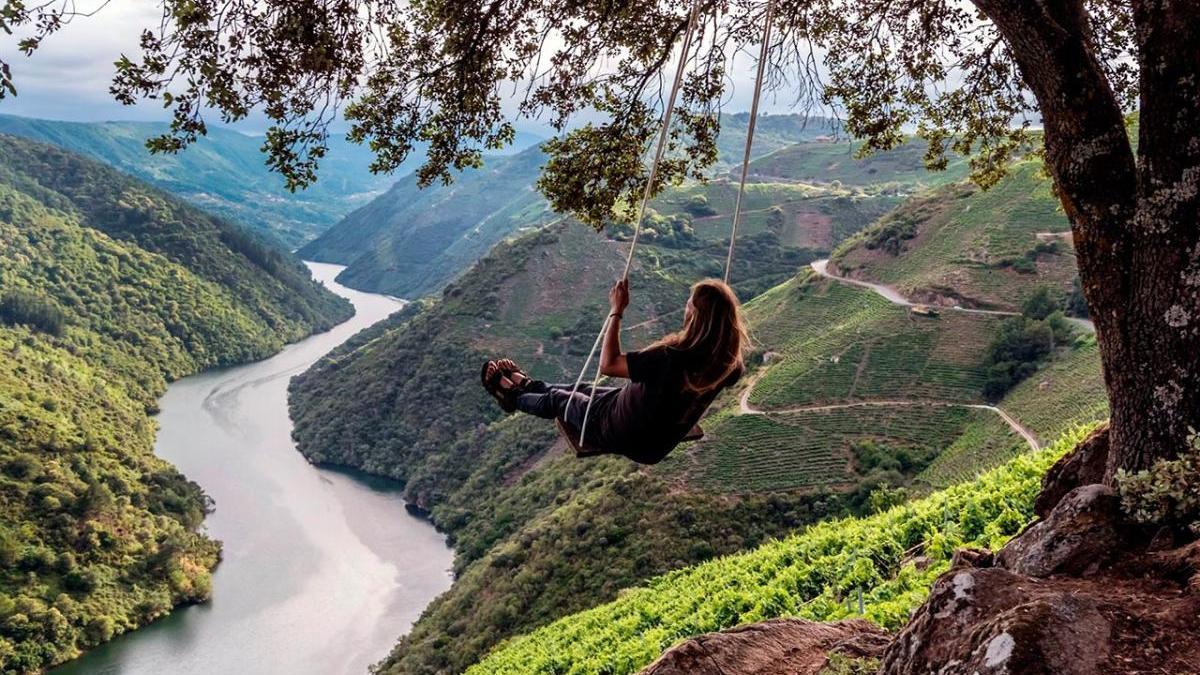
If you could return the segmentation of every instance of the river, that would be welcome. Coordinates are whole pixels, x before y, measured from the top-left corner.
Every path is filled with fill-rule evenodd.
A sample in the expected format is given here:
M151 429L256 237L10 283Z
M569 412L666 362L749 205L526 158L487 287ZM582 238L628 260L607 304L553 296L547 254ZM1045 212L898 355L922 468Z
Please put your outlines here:
M381 659L432 599L449 587L452 551L429 523L408 513L395 483L312 466L294 449L286 401L288 380L357 332L400 308L398 300L345 288L333 282L341 266L309 263L313 276L355 304L357 316L331 330L286 347L280 354L258 363L188 377L171 385L162 399L156 452L202 486L215 501L215 510L206 521L207 532L224 543L223 558L213 577L213 600L205 604L178 609L166 618L121 637L51 672L55 675L365 674L369 665Z

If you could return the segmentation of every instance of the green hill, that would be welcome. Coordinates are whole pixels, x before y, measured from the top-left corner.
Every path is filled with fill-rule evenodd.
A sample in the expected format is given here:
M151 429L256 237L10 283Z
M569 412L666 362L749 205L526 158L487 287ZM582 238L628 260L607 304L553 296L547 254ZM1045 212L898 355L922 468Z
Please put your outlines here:
M212 212L271 235L293 248L318 235L346 214L386 190L395 178L371 173L368 169L372 156L367 148L349 143L336 134L330 138L330 150L323 160L318 182L306 190L292 193L285 189L283 178L268 171L261 151L262 139L221 127L213 127L188 150L174 155L150 155L144 144L148 138L168 132L166 123L134 122L75 123L0 115L0 132L52 144L97 159Z
M541 378L563 380L573 377L603 318L605 290L620 273L626 248L576 223L560 223L501 244L445 290L440 301L426 301L361 334L292 382L291 403L299 449L314 461L348 465L406 481L406 498L430 511L435 523L450 534L457 552L458 582L431 606L386 665L385 672L459 671L503 638L612 597L622 588L661 571L735 551L831 513L843 513L866 497L825 491L736 497L697 490L679 490L672 472L646 472L623 459L578 460L562 453L551 425L536 419L504 419L477 385L479 363L498 354L510 354ZM689 285L701 276L720 272L725 242L660 236L645 239L635 261L626 344L644 344L676 324ZM746 236L733 276L740 294L747 297L778 283L812 260L813 253L781 247L771 231ZM456 636L454 650L443 648L449 636Z
M404 177L387 192L351 214L298 252L306 259L348 265L337 281L352 287L404 297L420 297L436 293L502 239L520 231L545 224L556 218L534 186L546 157L535 147L514 156L486 158L483 168L466 170L451 184L418 188L414 176ZM827 251L899 202L897 196L764 182L750 187L744 222L747 235L774 228L785 245ZM718 240L728 237L736 185L719 175L712 183L671 189L652 205L661 215L689 215L699 237ZM797 115L762 116L756 132L756 155L830 133L833 122L822 117L809 120ZM741 161L748 114L723 115L719 159L716 174ZM708 208L698 207L697 198L708 199Z
M263 246L231 226L102 165L55 148L0 135L0 325L0 512L0 667L7 672L36 672L165 614L176 604L206 599L220 546L197 531L209 506L201 490L153 454L156 400L170 380L204 369L266 357L288 342L347 318L352 308L309 279L299 263Z
M858 616L857 597L861 590L866 618L886 628L897 629L922 602L934 580L948 569L954 549L965 546L997 548L1033 518L1032 506L1046 468L1084 437L1081 429L1068 434L1045 451L1015 459L979 478L869 517L829 521L744 554L727 557L665 575L624 593L616 601L563 619L530 634L508 642L466 672L470 675L551 675L561 673L623 675L637 672L672 645L701 634L776 617L798 617L826 621Z
M908 296L932 303L1013 310L1039 286L1048 286L1061 296L1069 294L1077 272L1067 222L1048 178L1042 175L1040 161L1030 160L1018 162L1001 182L985 192L967 184L947 185L915 199L841 246L831 260L844 274L892 285Z
M754 142L752 147L753 157L761 157L793 144L831 136L840 133L841 125L838 121L830 118L792 114L761 114L756 124ZM721 130L717 140L718 160L712 170L716 173L727 171L739 171L744 154L744 147L750 114L746 112L722 114L720 120Z
M299 449L315 461L349 465L406 481L406 495L449 534L457 552L455 585L431 606L379 669L386 673L459 672L505 638L535 629L558 617L617 597L619 591L657 573L746 548L822 519L869 512L942 487L969 480L1030 450L1030 444L984 397L989 350L1005 331L1006 317L952 310L924 317L862 288L816 277L805 262L846 241L869 221L886 222L901 196L889 186L777 181L752 184L733 277L745 304L756 348L751 370L738 388L720 397L704 423L708 435L648 469L617 459L579 461L563 453L550 424L526 418L503 419L475 384L480 361L509 354L544 379L571 379L594 337L606 288L619 273L628 226L612 226L606 241L577 224L561 223L503 242L445 289L440 300L427 300L356 338L293 383L291 400ZM652 202L637 259L626 344L634 348L676 323L687 285L699 276L719 274L736 187L726 180L672 189ZM1020 428L1042 442L1055 438L1070 421L1096 419L1094 346L1083 339L1058 342L1041 367L997 404L1029 412L1040 404L1060 415Z
M337 280L345 285L406 297L418 297L438 291L451 279L488 251L494 244L523 227L535 227L551 219L545 200L533 187L545 157L538 148L532 148L512 157L489 156L482 168L465 170L451 185L437 184L421 190L412 174L401 179L384 194L346 216L342 221L298 252L304 259L348 265Z
M927 147L923 140L912 138L896 148L873 153L863 158L856 158L855 154L861 146L861 142L828 139L798 143L784 147L751 162L750 175L763 180L782 180L813 183L831 183L836 181L845 185L860 186L873 186L911 193L917 188L935 186L960 181L967 177L969 170L967 159L953 154L945 171L931 172L924 168L923 158Z

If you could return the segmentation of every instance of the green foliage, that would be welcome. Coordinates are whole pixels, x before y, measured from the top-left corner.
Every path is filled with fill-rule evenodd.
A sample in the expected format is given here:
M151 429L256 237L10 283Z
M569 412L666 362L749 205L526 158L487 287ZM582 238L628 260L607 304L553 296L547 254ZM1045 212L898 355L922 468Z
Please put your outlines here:
M346 306L303 277L303 269L253 240L236 236L237 230L112 171L55 149L0 135L0 274L5 320L0 323L0 671L18 673L37 672L162 615L178 604L207 599L220 546L197 531L210 504L199 488L153 454L155 423L149 416L168 381L210 367L265 357L287 342L343 318Z
M1020 316L1009 318L1002 323L1000 331L988 347L988 380L984 382L983 393L988 399L997 400L1020 382L1034 373L1054 349L1054 332L1048 323Z
M863 244L869 250L880 249L894 256L901 252L905 241L913 239L916 235L918 222L906 213L901 211L894 211L874 226L864 235Z
M0 322L11 326L25 325L35 330L55 336L61 336L66 322L66 315L52 300L34 292L19 290L13 290L0 295Z
M1039 321L1045 319L1058 310L1062 301L1054 296L1053 292L1048 286L1040 286L1023 301L1021 312L1027 318Z
M709 205L706 195L700 194L696 194L689 199L685 207L688 213L697 217L716 215L717 211Z
M1131 473L1122 470L1117 473L1116 480L1124 511L1136 521L1144 524L1167 527L1179 530L1190 530L1193 536L1200 536L1200 437L1193 429L1189 446L1181 451L1175 459L1158 459L1150 469Z
M467 671L468 675L634 673L676 642L701 634L775 617L792 616L824 621L851 617L843 598L858 588L862 588L867 618L886 628L899 628L924 598L933 580L947 569L954 549L963 546L998 547L1032 519L1032 505L1045 470L1084 436L1086 429L1079 429L1061 439L1046 451L1020 457L969 482L869 517L827 521L751 552L722 558L658 578L622 593L616 601L562 619L507 643ZM932 563L921 570L909 558L914 550L923 553Z

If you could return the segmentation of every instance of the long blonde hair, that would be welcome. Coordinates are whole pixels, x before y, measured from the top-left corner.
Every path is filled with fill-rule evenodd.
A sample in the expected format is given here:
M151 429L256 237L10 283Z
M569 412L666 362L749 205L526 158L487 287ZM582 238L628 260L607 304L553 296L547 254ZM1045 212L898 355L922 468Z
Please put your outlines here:
M682 330L664 337L652 346L666 346L683 352L690 357L689 362L703 364L700 370L685 370L685 386L696 393L707 393L719 387L735 372L744 367L743 354L750 344L748 332L742 316L740 305L736 295L728 285L716 279L707 279L692 286L690 300L692 311L686 314Z

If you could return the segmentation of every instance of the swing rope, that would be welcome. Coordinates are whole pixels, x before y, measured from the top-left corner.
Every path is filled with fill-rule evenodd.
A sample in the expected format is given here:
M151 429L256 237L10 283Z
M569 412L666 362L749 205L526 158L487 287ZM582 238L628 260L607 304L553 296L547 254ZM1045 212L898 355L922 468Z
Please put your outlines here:
M656 150L642 198L634 228L634 234L621 280L627 281L640 235L641 226L647 204L650 198L660 162L665 150L669 133L671 120L678 92L681 85L688 55L697 22L700 0L694 0L691 9L680 52L678 64L664 113ZM582 381L598 349L612 324L611 314L606 318L571 391L567 411L574 400ZM597 359L596 368L581 427L579 445L583 447L589 417L596 386L600 376L601 361Z
M765 24L758 62L750 118L748 124L739 189L736 200L730 239L725 267L724 283L728 284L730 280L737 232L741 217L742 206L756 125L766 62L768 58L769 46L771 37L774 0L769 0L765 10Z
M646 209L652 193L654 183L666 146L678 91L682 83L687 57L690 50L698 19L700 0L694 0L685 32L673 84L664 112L655 153L634 226L634 233L621 280L628 281ZM769 47L774 0L769 0L766 7L765 26L758 67L750 119L748 126L739 191L736 202L729 247L726 260L724 282L729 282L734 250L758 109L764 70ZM589 367L612 324L611 313L605 320L600 331L574 384L567 405L567 411L575 400L575 396ZM601 363L598 358L580 430L579 446L584 447L587 426L596 386L601 375Z

